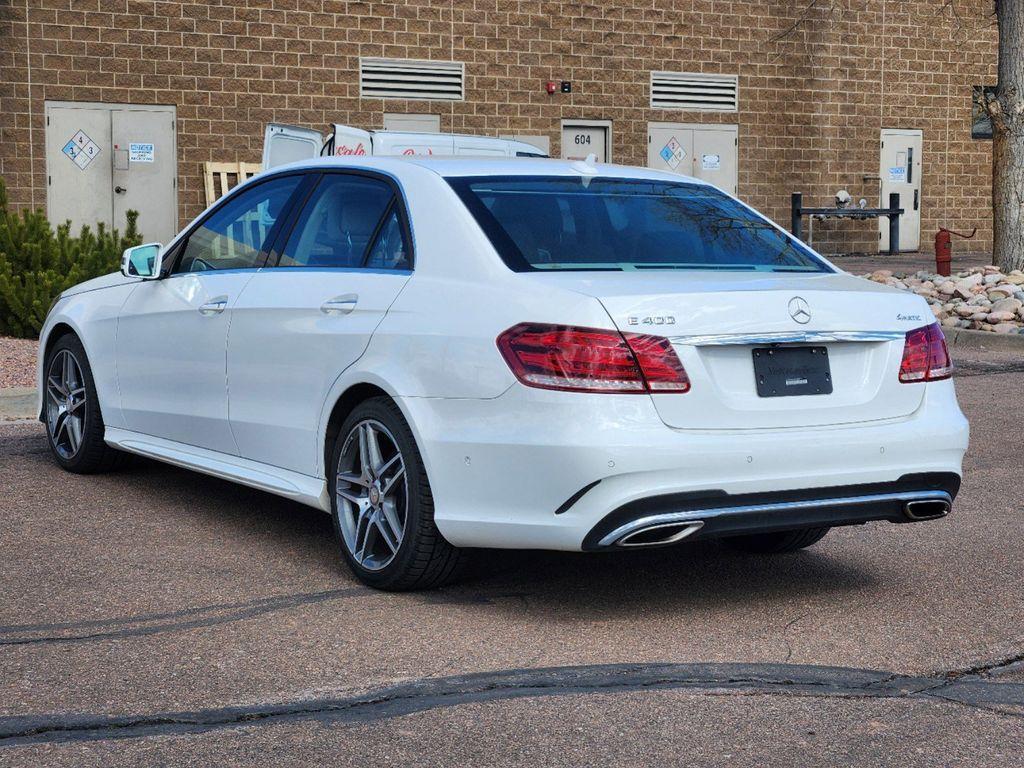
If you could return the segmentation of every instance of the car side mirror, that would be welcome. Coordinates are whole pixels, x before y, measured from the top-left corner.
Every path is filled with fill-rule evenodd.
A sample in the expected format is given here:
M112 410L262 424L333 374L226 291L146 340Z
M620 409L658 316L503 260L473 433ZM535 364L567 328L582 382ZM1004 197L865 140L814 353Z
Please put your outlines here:
M159 243L150 243L126 249L123 253L121 265L121 273L127 277L141 278L145 280L158 279L161 273L162 251L163 246Z

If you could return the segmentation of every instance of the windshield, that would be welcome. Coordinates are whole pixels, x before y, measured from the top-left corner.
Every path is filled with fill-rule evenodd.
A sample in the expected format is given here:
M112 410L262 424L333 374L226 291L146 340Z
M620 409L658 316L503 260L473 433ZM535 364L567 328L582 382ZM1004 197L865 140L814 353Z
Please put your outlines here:
M565 176L541 177L509 176L505 177L463 177L447 179L479 223L507 265L515 271L620 270L725 270L786 272L827 272L831 269L807 247L731 197L710 186L681 182Z

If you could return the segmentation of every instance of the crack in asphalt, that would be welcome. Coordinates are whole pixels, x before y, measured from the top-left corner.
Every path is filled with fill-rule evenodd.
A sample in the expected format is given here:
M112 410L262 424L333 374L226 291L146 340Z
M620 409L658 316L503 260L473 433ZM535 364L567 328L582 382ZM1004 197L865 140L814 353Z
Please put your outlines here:
M970 377L1024 372L1024 362L1011 361L995 362L972 360L954 360L955 377L971 378Z
M945 676L912 676L872 670L808 665L776 664L610 664L509 670L410 681L358 695L187 711L128 715L69 714L0 717L0 747L41 743L56 743L202 733L218 729L309 720L345 724L368 723L430 710L477 702L502 701L527 697L579 695L657 690L691 690L707 695L778 695L813 698L931 700L959 704L1007 717L1024 718L1024 684Z
M971 667L940 673L947 677L954 678L980 677L984 678L1010 671L1019 665L1024 664L1024 653L1019 653L1014 655L979 664Z
M11 646L45 644L65 644L143 636L213 626L247 619L295 607L372 594L370 589L363 587L349 588L260 598L250 601L188 608L177 611L129 617L46 624L29 624L0 626L0 646ZM76 634L25 636L30 632L110 627L126 628Z
M301 606L354 597L375 595L374 591L366 587L358 586L340 589L266 597L243 602L225 603L194 607L168 612L79 621L0 625L0 647L57 644L70 644L153 635L213 626L255 618L264 615ZM490 596L479 594L450 594L425 592L408 596L414 601L430 605L470 605L491 604L497 599L510 599L520 596L515 592L500 593ZM72 634L52 634L64 630L82 630L109 627L125 627L120 629ZM51 634L31 635L36 632L47 632Z

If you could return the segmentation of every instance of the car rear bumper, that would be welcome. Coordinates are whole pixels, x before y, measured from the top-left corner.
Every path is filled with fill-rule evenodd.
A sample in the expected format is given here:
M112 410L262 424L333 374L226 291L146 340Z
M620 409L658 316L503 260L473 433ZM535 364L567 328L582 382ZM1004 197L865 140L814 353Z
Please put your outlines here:
M869 499L856 503L836 499L938 491L955 497L968 437L968 425L957 404L952 381L929 383L920 408L900 419L812 428L734 430L679 430L664 426L648 396L552 392L515 385L500 397L488 400L399 398L420 444L434 496L436 522L442 534L456 546L577 550L618 546L614 540L601 543L616 526L647 516L685 514L703 524L686 535L692 538L881 520L908 521L903 505L915 498Z
M852 525L881 520L897 523L919 522L943 517L949 512L960 485L960 475L937 472L905 475L895 482L753 494L701 493L666 494L627 503L602 519L586 536L581 547L585 550L667 545L684 539L711 538L807 528Z

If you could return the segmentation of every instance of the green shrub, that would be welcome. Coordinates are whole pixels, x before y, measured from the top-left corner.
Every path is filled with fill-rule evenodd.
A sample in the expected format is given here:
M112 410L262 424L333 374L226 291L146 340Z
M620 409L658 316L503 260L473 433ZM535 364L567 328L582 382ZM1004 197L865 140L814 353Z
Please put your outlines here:
M24 210L20 214L9 211L5 185L0 178L0 335L27 337L37 336L54 298L66 289L80 282L119 270L122 250L141 243L142 238L136 227L138 214L134 211L127 211L127 225L123 235L117 230L108 231L104 224L98 224L95 233L85 225L76 238L70 235L70 221L60 225L54 231L43 212Z

